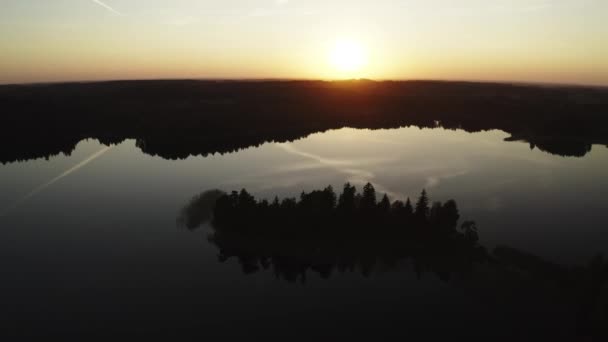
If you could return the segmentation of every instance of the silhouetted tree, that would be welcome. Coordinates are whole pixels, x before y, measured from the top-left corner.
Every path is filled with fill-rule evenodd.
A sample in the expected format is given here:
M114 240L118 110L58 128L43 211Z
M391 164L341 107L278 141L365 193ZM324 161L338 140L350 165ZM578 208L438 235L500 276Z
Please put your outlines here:
M332 209L336 207L337 203L337 196L332 186L330 185L323 190L323 191L328 204Z
M278 196L275 196L273 201L271 205L271 208L276 209L278 209L280 206L280 204Z
M380 213L384 215L384 214L388 213L391 209L391 204L389 199L387 195L385 194L384 194L381 200L378 204L378 209Z
M458 221L460 217L459 211L456 202L451 199L446 202L443 205L440 212L438 225L439 225L441 229L449 231L456 231Z
M286 198L282 200L281 205L281 209L292 210L296 208L297 204L295 198Z
M302 192L298 206L304 210L308 215L327 215L335 209L336 201L336 196L331 186L329 186L322 191L316 190L309 193Z
M428 218L431 223L436 226L439 222L441 213L442 206L442 202L433 202L430 209L429 210Z
M199 195L192 198L189 204L182 209L177 221L178 225L185 227L190 230L198 228L201 224L211 220L218 199L226 195L223 191L217 190L209 190L211 191L206 191Z
M363 188L363 192L360 203L360 208L366 211L371 211L376 208L377 203L376 194L374 186L370 183L368 182Z
M405 213L407 216L411 216L414 213L412 204L411 203L410 198L408 197L405 204L404 209Z
M426 190L423 189L415 207L415 214L418 219L426 219L429 215L429 200L427 195Z
M472 244L474 244L478 242L479 238L477 229L476 224L474 221L464 221L461 226L461 230L463 231L465 240Z
M404 202L400 200L397 200L393 202L391 206L392 210L396 212L402 211L405 207Z
M228 223L232 221L234 212L239 208L237 207L238 201L238 194L235 190L229 195L225 195L220 197L216 200L215 207L213 214L214 221L217 222Z
M338 209L344 212L349 213L354 211L356 206L355 201L356 192L356 188L349 183L344 184L343 192L339 195L338 205Z
M248 211L254 208L256 204L255 198L250 194L248 193L246 189L242 189L240 193L239 194L238 201L238 205L241 210Z

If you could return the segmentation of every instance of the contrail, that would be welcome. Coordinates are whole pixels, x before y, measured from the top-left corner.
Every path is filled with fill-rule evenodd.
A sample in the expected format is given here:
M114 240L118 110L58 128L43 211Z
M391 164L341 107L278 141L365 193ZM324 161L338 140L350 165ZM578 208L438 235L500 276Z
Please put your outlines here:
M125 16L126 15L116 10L110 6L99 0L91 0L95 3L116 14L121 16Z
M49 181L37 187L21 198L19 199L10 206L1 212L0 213L0 217L7 215L10 212L15 209L21 204L45 189L61 179L67 176L81 168L110 150L113 146L107 146L96 152L84 160L67 170L62 173Z
M365 170L349 167L353 163L344 161L330 159L302 151L297 149L289 143L276 144L284 150L289 153L301 156L315 161L322 165L324 165L340 172L350 175L348 182L359 184L365 184L376 176L373 173ZM394 199L399 198L405 198L403 194L392 191L381 184L374 182L374 186L379 192L383 192L385 193Z

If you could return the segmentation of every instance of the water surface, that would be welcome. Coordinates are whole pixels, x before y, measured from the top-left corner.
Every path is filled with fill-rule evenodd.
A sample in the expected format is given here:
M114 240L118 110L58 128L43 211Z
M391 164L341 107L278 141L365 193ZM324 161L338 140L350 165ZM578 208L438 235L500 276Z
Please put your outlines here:
M596 145L583 157L562 157L532 148L528 143L503 140L510 135L498 130L469 133L460 130L407 128L383 130L363 130L347 128L318 133L293 142L265 144L222 155L192 156L182 160L169 160L144 154L132 139L116 145L104 145L95 140L82 140L72 154L0 165L0 270L4 276L1 288L2 315L16 327L43 327L28 334L55 332L128 330L132 333L179 331L190 334L199 326L201 335L238 335L271 330L278 336L292 330L329 331L338 336L363 333L392 335L404 319L421 328L439 323L445 328L460 331L472 314L487 326L486 334L497 330L503 319L523 324L520 329L549 327L527 325L525 318L540 314L567 322L570 316L559 315L565 308L553 303L552 294L536 298L537 302L514 303L509 310L498 312L495 308L503 304L493 287L455 281L446 283L431 274L418 278L414 272L382 272L368 279L355 273L338 274L326 281L312 273L306 284L291 284L274 277L271 271L244 276L235 260L219 264L214 247L206 241L207 227L191 232L176 225L177 215L192 197L208 189L239 190L244 187L260 198L297 197L299 193L331 185L339 190L347 180L360 188L369 181L392 199L416 198L424 187L433 200L457 199L462 218L477 221L483 246L508 245L561 264L585 264L595 253L608 253L606 198L608 194L608 147ZM360 329L353 329L353 320L362 323Z

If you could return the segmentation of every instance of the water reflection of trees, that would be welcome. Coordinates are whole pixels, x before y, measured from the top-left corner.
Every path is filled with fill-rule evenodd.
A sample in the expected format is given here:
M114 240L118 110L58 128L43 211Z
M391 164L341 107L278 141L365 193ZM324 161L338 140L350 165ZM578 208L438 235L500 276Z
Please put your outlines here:
M444 203L436 202L430 205L424 191L413 208L410 203L398 201L391 203L386 196L377 202L374 188L370 183L366 185L360 195L352 185L346 184L343 191L338 197L331 187L301 194L299 199L287 198L280 201L276 198L271 202L264 200L258 201L245 190L224 195L217 200L213 217L213 231L208 240L220 249L220 261L235 257L246 274L270 268L276 276L291 281L298 279L304 280L307 271L312 270L327 279L333 272L358 271L368 277L378 264L386 268L395 268L405 259L412 259L418 272L432 271L447 279L452 271L466 271L473 261L482 260L486 251L478 245L477 231L473 222L465 222L458 228L459 213L455 202L451 200Z
M568 302L573 313L577 335L604 341L608 338L608 261L601 255L594 256L587 265L577 266L566 266L553 263L531 254L517 249L505 246L497 246L489 256L490 264L494 272L498 271L503 275L503 279L516 279L528 287L540 285L546 287L552 285L557 287L561 298Z
M314 81L278 82L142 81L138 82L114 82L0 87L0 100L5 114L0 120L0 163L52 156L59 153L70 153L78 142L85 138L97 138L103 143L116 143L133 138L145 153L171 159L214 153L225 153L271 141L288 141L304 137L312 133L344 127L379 129L409 126L461 129L471 132L498 128L511 134L510 140L524 140L534 147L553 154L576 156L586 155L592 144L607 144L608 91L598 88L552 87L454 82L318 82Z
M404 202L399 200L391 202L386 194L378 198L373 184L367 183L360 194L352 184L346 183L340 195L336 194L331 186L308 193L302 192L298 198L258 200L244 189L227 194L217 190L208 191L196 196L182 210L178 218L178 224L191 230L196 229L205 222L210 222L213 230L208 240L220 250L220 260L225 261L234 257L241 264L243 272L248 273L271 269L276 276L291 281L298 279L304 280L306 271L313 270L326 279L334 272L357 271L368 277L375 267L381 265L383 269L395 269L402 266L404 260L412 259L417 272L432 271L447 280L453 271L466 271L475 262L485 262L487 253L478 243L478 233L474 221L466 221L459 225L460 216L456 202L452 200L431 203L424 189L413 205L409 198Z
M258 200L246 191L226 193L215 190L196 196L180 213L179 224L193 230L207 221L212 229L207 240L219 250L218 258L221 263L236 259L244 274L271 272L278 278L289 282L306 281L307 274L315 273L324 280L337 273L356 272L365 277L374 275L376 270L402 271L410 265L420 278L424 273L433 273L445 282L456 276L474 283L474 289L481 286L514 288L519 301L535 301L529 294L519 293L522 289L538 287L556 290L571 309L579 335L608 337L608 263L599 255L583 266L566 266L553 263L515 248L500 245L489 252L479 244L477 227L473 221L459 223L460 215L455 201L431 202L424 190L415 202L390 201L386 195L378 196L373 186L368 183L360 194L353 185L347 183L338 196L331 187L302 194L297 198Z

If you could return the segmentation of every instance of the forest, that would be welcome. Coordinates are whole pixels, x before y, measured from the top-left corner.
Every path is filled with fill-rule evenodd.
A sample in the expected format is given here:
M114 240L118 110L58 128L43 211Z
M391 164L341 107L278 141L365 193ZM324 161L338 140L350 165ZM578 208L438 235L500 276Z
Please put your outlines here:
M8 163L71 153L80 140L91 138L106 144L116 144L132 138L144 153L170 159L182 159L190 156L232 152L269 142L284 142L303 138L313 133L346 127L375 129L411 126L434 128L461 129L470 132L499 129L512 135L507 140L527 141L531 147L562 156L585 156L594 144L608 145L608 89L597 87L577 87L465 82L413 81L381 81L360 80L328 82L322 81L221 81L167 80L163 81L128 81L0 86L0 104L3 114L0 120L0 163Z
M228 193L218 190L210 190L193 197L178 215L177 225L192 231L208 231L207 241L218 249L217 259L222 263L237 262L244 274L249 275L261 272L272 272L276 278L292 283L306 283L309 278L329 279L334 276L356 273L364 277L371 277L386 272L414 272L419 279L431 273L446 283L456 280L458 284L478 289L484 284L509 292L516 291L521 300L536 301L536 293L530 289L552 293L572 306L573 320L581 333L594 336L608 336L605 323L608 318L605 313L608 278L608 263L602 255L596 255L585 265L560 265L513 247L498 245L490 251L480 243L479 232L475 221L467 220L460 223L460 214L455 199L442 202L431 201L424 189L415 201L392 201L385 195L377 194L373 185L368 182L359 193L354 185L346 183L339 195L330 187L301 193L298 198L257 199L245 189Z
M232 256L236 256L247 274L274 264L276 274L295 281L297 275L303 277L307 269L312 269L327 278L336 264L342 270L358 270L367 276L378 262L386 267L397 266L401 260L412 258L426 258L427 265L443 277L449 277L449 272L457 270L464 271L475 262L482 262L487 256L485 249L478 244L479 238L475 221L464 221L459 225L460 214L455 201L431 202L424 189L414 204L408 198L405 202L397 200L391 202L387 195L377 195L374 186L368 182L359 193L354 185L346 183L338 196L330 185L324 189L300 193L299 199L293 198L258 200L245 189L228 193L217 190L207 191L196 197L181 212L178 221L179 225L191 230L198 229L204 222L211 223L213 230L208 240L220 249L220 259L226 260Z

